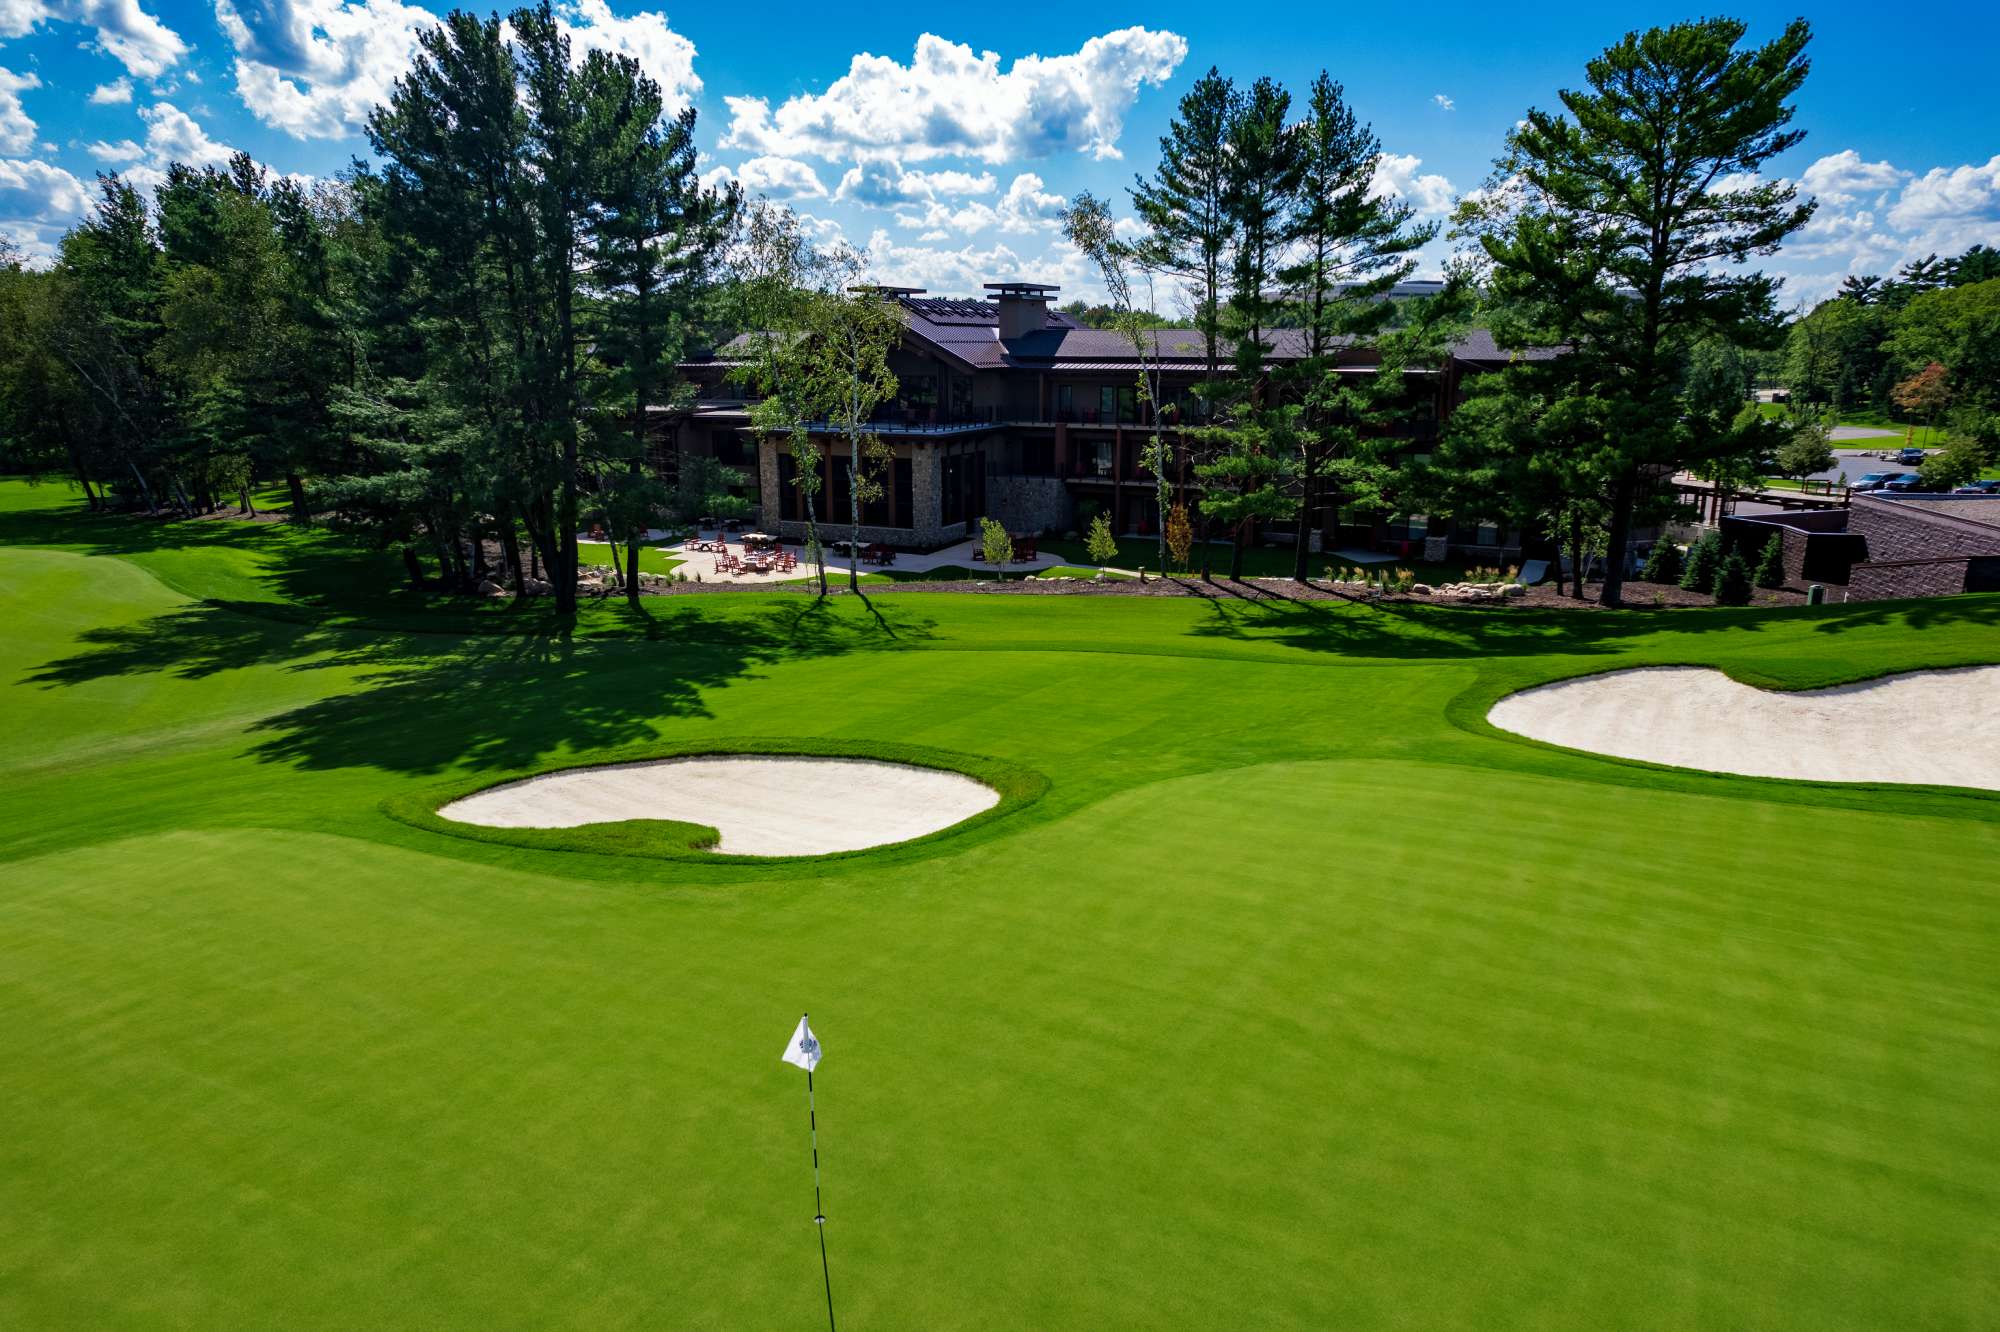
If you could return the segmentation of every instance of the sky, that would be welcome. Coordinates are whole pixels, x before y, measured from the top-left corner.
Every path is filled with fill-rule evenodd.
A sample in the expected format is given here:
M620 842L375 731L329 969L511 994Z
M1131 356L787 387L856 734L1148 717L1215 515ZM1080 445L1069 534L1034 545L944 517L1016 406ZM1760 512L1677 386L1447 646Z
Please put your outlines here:
M1698 9L1646 4L1598 5L1363 7L1261 3L931 6L766 3L647 8L648 0L568 0L556 7L577 48L601 47L634 55L676 105L696 107L704 174L798 209L819 236L864 250L875 280L961 296L999 279L1060 283L1067 297L1097 294L1090 266L1060 239L1055 213L1063 200L1086 187L1123 205L1134 174L1150 171L1179 97L1211 65L1243 84L1268 74L1301 96L1315 73L1329 71L1383 142L1377 189L1399 193L1433 219L1485 179L1505 134L1529 106L1555 107L1559 89L1580 85L1584 62L1632 28L1697 17ZM39 263L91 205L97 171L153 184L171 160L218 164L240 148L274 171L330 178L368 150L363 125L407 65L415 37L444 11L403 0L0 0L0 231ZM1813 70L1797 103L1806 142L1769 166L1820 201L1814 221L1762 267L1785 277L1788 302L1824 297L1849 273L1888 273L1907 259L2000 242L2000 111L1993 95L2000 5L1911 3L1821 5L1811 12ZM1737 4L1755 42L1776 35L1797 10ZM1449 251L1442 239L1424 253L1424 268L1438 270Z

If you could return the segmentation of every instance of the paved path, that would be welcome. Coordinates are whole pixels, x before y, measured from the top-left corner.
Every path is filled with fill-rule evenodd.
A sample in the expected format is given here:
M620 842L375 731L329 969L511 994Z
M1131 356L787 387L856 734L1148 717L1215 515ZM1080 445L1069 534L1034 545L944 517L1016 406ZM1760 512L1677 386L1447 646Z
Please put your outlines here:
M787 574L724 573L716 571L717 554L687 550L678 542L662 548L686 562L677 570L691 578L699 573L703 582L742 583L766 583L802 580L816 576L815 567L805 562L803 546L790 547L800 560L795 570ZM981 543L968 540L927 554L899 552L893 565L886 567L898 573L925 573L948 565L978 570L988 567L973 558ZM1070 562L1043 552L1035 561L1010 563L1004 570L1009 576L1045 570ZM851 562L847 556L831 549L826 551L826 565L829 577L846 575ZM858 567L861 573L884 572L883 567L863 563ZM740 543L731 542L732 552L740 555Z

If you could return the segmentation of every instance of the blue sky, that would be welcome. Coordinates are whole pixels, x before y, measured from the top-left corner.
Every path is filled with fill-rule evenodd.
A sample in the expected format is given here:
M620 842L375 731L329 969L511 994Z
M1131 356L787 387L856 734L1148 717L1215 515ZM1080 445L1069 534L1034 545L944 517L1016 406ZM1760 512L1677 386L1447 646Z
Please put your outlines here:
M1086 187L1121 199L1133 173L1148 169L1179 94L1211 63L1243 82L1267 73L1297 90L1325 67L1380 134L1386 155L1378 181L1434 215L1482 180L1504 133L1529 105L1551 105L1589 57L1628 28L1689 17L1691 8L1627 4L1610 20L1593 6L997 5L979 7L789 4L648 7L647 0L577 0L560 7L576 42L633 53L676 99L698 107L705 169L800 209L822 233L865 248L878 278L957 293L999 276L1053 281L1087 295L1089 271L1057 238L1051 213L1061 198ZM406 63L413 34L444 7L390 0L0 0L0 232L41 258L87 206L93 172L117 169L147 183L171 160L217 160L239 147L277 171L329 176L367 148L359 125ZM2000 6L1824 4L1814 12L1813 72L1799 105L1807 142L1774 167L1822 200L1813 228L1766 265L1787 275L1794 298L1823 295L1847 272L1886 272L1913 255L2000 242L2000 116L1993 111L1993 53L2000 48ZM1795 10L1737 5L1756 39L1774 34Z

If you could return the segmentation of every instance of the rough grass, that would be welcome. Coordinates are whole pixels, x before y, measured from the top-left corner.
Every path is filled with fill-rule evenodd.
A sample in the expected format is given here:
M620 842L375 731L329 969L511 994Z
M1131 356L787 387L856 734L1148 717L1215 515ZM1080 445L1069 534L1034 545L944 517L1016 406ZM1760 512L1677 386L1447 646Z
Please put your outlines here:
M2000 799L1975 792L1764 782L1592 758L1494 733L1483 710L1506 690L1586 671L1682 662L1781 688L2000 658L2000 597L1765 611L1587 614L1081 596L683 597L647 611L593 606L577 624L402 594L385 562L283 526L81 519L59 489L0 485L0 1326L812 1326L822 1316L801 1077L776 1054L804 1008L829 1051L816 1085L835 1300L852 1327L1987 1327L2000 1285ZM778 867L542 848L450 836L387 816L383 804L627 751L751 736L952 751L1046 775L1042 797L955 840Z

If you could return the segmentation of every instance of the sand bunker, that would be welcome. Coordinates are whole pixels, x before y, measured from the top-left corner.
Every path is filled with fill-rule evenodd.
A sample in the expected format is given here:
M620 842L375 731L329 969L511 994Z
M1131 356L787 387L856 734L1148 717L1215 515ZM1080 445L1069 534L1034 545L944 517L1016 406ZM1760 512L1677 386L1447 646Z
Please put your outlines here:
M562 828L633 819L679 820L717 828L721 853L753 856L822 854L896 843L947 827L995 806L1000 796L992 788L961 774L923 767L875 761L793 756L703 756L568 770L494 787L445 805L438 813L447 819L493 827Z
M1666 765L1756 776L1831 781L1939 784L2000 790L2000 665L1909 674L1814 691L1790 693L1757 690L1706 668L1651 668L1598 675L1529 689L1500 700L1487 716L1500 729L1565 747Z

